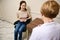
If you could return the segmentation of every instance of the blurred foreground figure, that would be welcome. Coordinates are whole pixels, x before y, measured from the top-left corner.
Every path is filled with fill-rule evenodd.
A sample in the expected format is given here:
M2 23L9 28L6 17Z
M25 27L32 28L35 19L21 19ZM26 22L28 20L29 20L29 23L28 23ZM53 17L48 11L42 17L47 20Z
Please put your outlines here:
M53 19L56 18L57 14L58 16L59 10L59 5L56 1L52 0L54 1L50 0L52 1L48 1L44 3L41 9L42 19L44 22L45 23L40 26L41 25L39 25L33 29L32 33L29 40L60 40L60 24L54 21Z

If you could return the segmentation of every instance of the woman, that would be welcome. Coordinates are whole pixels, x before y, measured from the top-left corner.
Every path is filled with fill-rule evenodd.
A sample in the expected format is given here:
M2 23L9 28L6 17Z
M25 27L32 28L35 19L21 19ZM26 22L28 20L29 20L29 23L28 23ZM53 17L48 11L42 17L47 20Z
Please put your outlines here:
M22 40L22 33L24 30L25 28L26 30L26 26L30 20L28 19L31 19L31 15L29 13L26 8L26 2L25 1L21 1L20 4L20 5L19 9L17 13L17 17L19 21L18 21L16 25L15 23L16 28L15 26L14 35L14 40ZM19 33L19 37L18 39L18 35Z

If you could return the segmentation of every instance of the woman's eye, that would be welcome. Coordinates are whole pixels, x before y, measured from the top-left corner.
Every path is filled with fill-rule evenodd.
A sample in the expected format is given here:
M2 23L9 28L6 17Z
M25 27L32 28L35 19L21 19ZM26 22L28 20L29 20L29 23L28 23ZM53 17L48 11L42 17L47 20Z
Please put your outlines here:
M25 6L24 4L23 6Z

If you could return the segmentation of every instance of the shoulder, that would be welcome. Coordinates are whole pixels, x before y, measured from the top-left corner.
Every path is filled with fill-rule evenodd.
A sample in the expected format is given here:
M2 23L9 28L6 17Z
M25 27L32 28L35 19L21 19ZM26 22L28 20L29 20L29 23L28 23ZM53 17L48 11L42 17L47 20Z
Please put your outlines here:
M18 12L17 10L17 13L21 13L20 9Z
M42 35L46 33L50 33L51 32L51 28L52 27L48 26L48 24L44 24L36 26L33 30L33 32L38 34L38 35L42 34Z
M60 32L60 27L57 27L60 26L60 24L57 23L46 23L46 24L42 24L41 26L39 25L33 29L33 31L32 31L32 37L31 37L32 39L37 39L37 38L40 39L40 38L45 38L45 39L48 39L48 36L49 38L52 38L53 36L56 36L57 34L60 35L60 34L58 34ZM56 30L55 26L58 28L59 28L59 30ZM52 36L52 35L54 35ZM56 30L56 31L55 30ZM45 36L44 35L45 35Z
M21 15L23 13L20 9L18 12L17 10L17 15Z
M46 32L42 31L45 29L41 28L43 27L39 25L35 27L32 32L30 39L34 40L32 39L36 40L41 38L42 36L43 38Z
M34 31L38 30L40 26L35 26L37 27L33 28L33 32Z
M38 26L34 28L31 35L29 40L35 40L39 39L39 35L37 35L41 33L38 32L39 27Z
M40 34L40 32L41 32L43 28L42 29L42 25L40 25L36 26L35 29L34 27L32 32L36 34Z

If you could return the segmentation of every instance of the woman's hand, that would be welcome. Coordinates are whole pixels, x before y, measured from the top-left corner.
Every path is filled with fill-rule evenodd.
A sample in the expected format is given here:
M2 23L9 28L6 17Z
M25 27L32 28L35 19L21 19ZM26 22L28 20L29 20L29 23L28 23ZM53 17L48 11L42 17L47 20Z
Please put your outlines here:
M27 20L27 18L20 18L21 23L22 22L26 22Z

